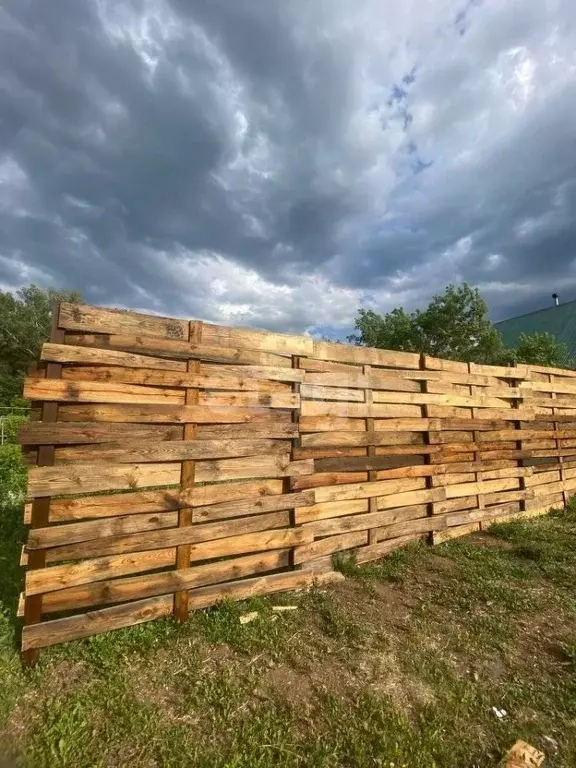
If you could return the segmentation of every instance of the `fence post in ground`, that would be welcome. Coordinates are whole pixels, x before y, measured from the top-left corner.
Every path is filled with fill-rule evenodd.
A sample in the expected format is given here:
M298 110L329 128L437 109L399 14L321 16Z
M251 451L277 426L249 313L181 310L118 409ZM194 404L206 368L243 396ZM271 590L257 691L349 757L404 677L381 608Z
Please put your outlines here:
M424 454L424 461L425 465L432 466L434 463L430 450L430 446L440 441L440 435L432 435L429 429L423 432L423 440L428 452ZM426 475L426 488L431 490L436 487L434 475L430 469L430 474ZM423 419L430 420L428 403L421 404L421 415ZM427 370L426 355L421 352L419 364L420 370ZM428 394L428 380L424 378L420 380L421 393ZM427 517L433 517L435 513L434 503L430 501L427 505ZM434 531L430 531L427 536L427 541L430 545L434 543Z
M46 527L49 522L50 508L50 497L36 497L31 505L30 528L34 529ZM42 619L42 594L25 597L24 606L24 625L28 626L40 623ZM46 554L44 550L38 549L29 551L27 559L27 571L35 570L45 567L46 561ZM64 343L65 333L58 325L61 304L57 303L53 310L52 330L50 338L51 342L60 344ZM36 462L38 466L49 466L54 464L54 445L39 445ZM58 420L58 402L43 402L41 412L41 421L45 423L52 423ZM46 379L59 379L62 375L62 363L47 363L45 373ZM39 653L38 649L29 649L22 652L22 661L25 666L33 666L37 661Z
M366 448L366 453L367 457L373 457L377 454L374 444L370 442L373 438L374 432L374 417L371 415L365 419L365 429L368 436L368 444ZM367 412L371 414L373 401L373 392L371 387L364 389L364 396ZM377 502L377 497L371 496L369 499L368 513L375 513L378 511ZM373 528L368 531L368 545L377 544L376 532ZM370 377L372 370L372 365L364 365L362 368L363 375ZM377 471L368 469L368 481L375 481L377 478Z
M521 431L523 428L521 420L514 421L515 430L519 431L518 438L516 442L516 450L518 455L517 460L517 464L518 468L524 468L525 464L522 455L522 450L523 448ZM525 493L526 489L526 482L524 472L521 472L519 479L519 488L522 493ZM514 409L518 409L522 407L521 399L515 398L511 400L511 407ZM519 510L521 514L526 511L526 502L525 498L522 498L519 503ZM512 378L510 381L510 386L514 388L518 388L520 379ZM515 360L511 365L512 368L516 368L517 364Z
M554 421L552 423L552 427L554 435L554 441L556 449L560 480L562 483L562 497L564 505L567 505L570 496L565 487L565 481L566 479L564 463L564 458L561 451L562 445L558 436L558 431L559 427L562 428L562 423ZM554 374L548 372L547 376L552 390L552 386L554 383ZM551 400L557 400L557 393L553 390L551 393ZM556 415L558 410L552 406L552 415Z
M174 618L178 621L186 621L189 614L187 589L174 593ZM195 460L184 460L181 466L181 489L185 490L193 488L195 481ZM176 547L176 570L182 570L190 568L191 544L183 544ZM202 322L192 320L189 324L188 339L190 344L200 344L202 335ZM178 510L178 528L190 526L193 522L193 506L188 506ZM190 406L198 405L199 399L199 387L186 387L185 405ZM185 422L183 438L186 441L194 440L196 436L196 424ZM200 373L200 361L189 359L187 363L187 373L191 375Z
M290 443L290 461L294 461L298 450L301 446L300 431L298 426L300 420L301 404L299 401L298 408L291 410L291 423L297 427L297 435L291 438ZM289 494L293 489L293 478L289 477L284 477L282 483L282 494ZM294 559L295 547L291 547L289 556L290 568L298 571L304 569L304 564L295 564ZM299 527L297 519L297 508L290 507L290 527ZM297 355L291 355L291 368L297 370L301 368L301 356ZM294 381L291 386L292 392L300 396L301 387L300 382Z

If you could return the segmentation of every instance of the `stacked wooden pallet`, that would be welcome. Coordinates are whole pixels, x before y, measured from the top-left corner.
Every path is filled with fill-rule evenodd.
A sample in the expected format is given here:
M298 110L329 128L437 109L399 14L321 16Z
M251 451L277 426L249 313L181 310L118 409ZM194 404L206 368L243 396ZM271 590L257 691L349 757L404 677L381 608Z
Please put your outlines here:
M26 380L25 395L35 403L38 415L20 433L30 470L26 519L31 528L24 556L26 565L23 647L30 661L40 647L172 614L183 620L190 609L210 605L225 597L236 598L309 585L318 573L331 570L334 553L352 552L361 563L424 536L439 542L513 515L534 515L566 500L576 486L576 372L520 366L509 368L459 363L412 354L316 341L311 338L263 332L66 304L59 309L51 342L44 345L40 367Z

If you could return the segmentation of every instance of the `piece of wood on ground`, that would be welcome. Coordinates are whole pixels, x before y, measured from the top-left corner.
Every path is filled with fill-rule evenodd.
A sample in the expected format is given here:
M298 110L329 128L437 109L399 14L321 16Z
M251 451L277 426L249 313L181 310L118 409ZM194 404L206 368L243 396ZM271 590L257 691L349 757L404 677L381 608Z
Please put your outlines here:
M243 625L247 624L255 620L259 615L258 611L253 611L240 615L239 620L240 624Z
M517 740L511 748L506 754L500 764L501 768L539 768L542 764L545 758L544 754L527 743L521 740Z

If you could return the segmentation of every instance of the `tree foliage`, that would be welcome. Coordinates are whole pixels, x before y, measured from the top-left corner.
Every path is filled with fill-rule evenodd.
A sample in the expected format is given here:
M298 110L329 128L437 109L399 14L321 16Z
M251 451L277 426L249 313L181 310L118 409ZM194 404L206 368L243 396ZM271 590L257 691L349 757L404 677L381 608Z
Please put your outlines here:
M570 361L570 354L567 345L558 341L551 333L520 334L518 345L514 351L514 358L517 362L543 366L560 367L565 367L572 366L574 361Z
M463 282L460 286L449 285L443 294L435 295L426 309L408 313L402 308L394 309L383 317L372 311L361 309L354 325L358 333L348 338L356 343L384 348L425 353L436 357L473 362L493 363L500 362L504 349L501 337L487 316L487 306L477 289Z
M52 319L52 309L57 301L81 301L81 295L77 292L65 292L41 289L33 284L13 294L9 292L0 291L0 405L7 405L20 396L23 377L32 363L38 360L42 344L49 338Z
M514 361L548 366L567 367L571 365L567 347L548 333L523 334L516 349L507 349L504 345L501 336L488 317L486 304L479 291L465 282L457 286L449 284L443 294L435 295L425 309L407 312L401 306L382 316L372 310L360 309L355 321L356 332L347 339L358 344L394 350L424 353L432 356L461 361L488 364L506 364Z

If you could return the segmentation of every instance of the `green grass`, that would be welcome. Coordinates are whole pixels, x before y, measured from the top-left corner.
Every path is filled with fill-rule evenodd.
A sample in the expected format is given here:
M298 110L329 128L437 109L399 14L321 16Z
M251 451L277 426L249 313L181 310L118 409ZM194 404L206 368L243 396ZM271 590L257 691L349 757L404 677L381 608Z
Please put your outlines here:
M347 580L329 587L233 603L194 613L186 624L163 620L45 650L36 669L22 671L17 652L17 627L14 618L22 530L17 509L2 509L2 573L0 624L0 751L22 765L55 768L129 765L234 768L351 767L478 768L493 766L518 737L545 751L547 768L572 768L576 763L576 514L573 506L542 519L496 525L489 532L435 547L413 545L376 563L359 566L351 559L336 559ZM276 615L272 605L297 605L297 610ZM255 610L259 616L243 627L239 616ZM499 721L491 707L505 708L509 715Z

